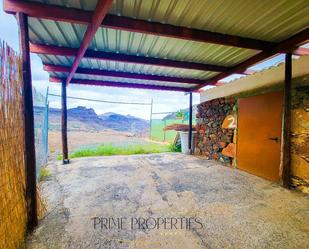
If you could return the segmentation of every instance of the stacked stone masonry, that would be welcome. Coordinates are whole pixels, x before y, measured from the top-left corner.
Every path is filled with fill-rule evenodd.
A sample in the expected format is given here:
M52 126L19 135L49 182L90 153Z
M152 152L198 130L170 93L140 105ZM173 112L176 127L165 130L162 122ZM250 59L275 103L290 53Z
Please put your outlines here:
M219 160L226 165L231 165L233 158L222 154L222 152L229 144L233 144L234 129L228 128L230 129L222 128L223 122L227 116L232 114L236 116L236 98L220 98L202 103L197 106L197 110L196 121L197 119L196 130L197 132L195 140L195 154L201 156L205 157L207 159Z
M292 186L309 195L309 86L300 86L293 89L292 94L292 107L291 114L292 118L291 123L291 164L292 182Z

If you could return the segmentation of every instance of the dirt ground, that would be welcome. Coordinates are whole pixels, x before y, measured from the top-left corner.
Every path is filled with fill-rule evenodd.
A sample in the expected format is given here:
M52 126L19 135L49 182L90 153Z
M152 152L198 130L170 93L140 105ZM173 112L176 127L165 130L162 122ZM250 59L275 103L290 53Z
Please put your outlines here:
M104 143L111 143L115 144L116 143L120 144L143 143L147 140L147 138L137 137L132 137L129 133L119 132L110 130L108 131L91 132L77 131L68 131L68 145L70 152L84 147L92 146ZM49 149L53 154L54 152L59 153L62 147L61 138L61 131L49 131Z
M42 185L42 190L47 202L48 211L38 228L29 239L28 244L30 249L61 248L105 248L167 249L232 248L246 249L255 248L264 249L277 248L309 248L309 198L299 193L287 190L275 184L244 172L225 167L217 163L178 153L163 153L163 154L99 157L75 159L68 165L63 165L59 162L51 162L48 167L52 174ZM138 227L138 218L146 220L154 219L153 224L160 218L160 227ZM124 227L108 226L107 218L120 218L124 218ZM194 218L201 223L193 222L189 225L188 218ZM169 218L176 218L178 222L176 226ZM133 228L129 225L133 217ZM183 218L183 223L179 222Z

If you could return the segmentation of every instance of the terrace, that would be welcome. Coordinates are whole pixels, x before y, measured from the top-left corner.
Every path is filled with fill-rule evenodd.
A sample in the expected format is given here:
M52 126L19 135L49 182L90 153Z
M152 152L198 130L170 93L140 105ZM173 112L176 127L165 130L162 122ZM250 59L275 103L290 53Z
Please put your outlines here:
M203 218L209 228L201 233L196 230L178 234L174 239L159 239L160 248L190 248L292 248L304 248L307 243L308 200L299 194L285 189L291 187L291 99L293 80L292 55L305 56L309 54L305 46L309 39L309 6L306 0L266 2L237 0L231 1L153 1L90 0L48 1L42 0L34 1L4 0L4 11L17 17L22 64L24 120L24 128L27 216L27 230L32 231L38 226L33 113L30 53L38 54L52 82L62 86L62 153L63 165L52 163L48 166L55 172L52 184L60 180L59 189L68 189L67 192L59 192L62 208L55 211L67 217L66 209L80 219L68 219L65 225L56 214L55 219L46 218L41 224L44 231L40 236L48 236L49 230L44 230L44 226L50 226L55 222L64 225L68 238L80 238L85 244L74 245L74 239L65 240L62 245L85 248L93 236L107 236L90 234L90 227L74 232L75 227L88 227L90 216L101 214L100 204L107 205L106 215L178 215L179 211L175 212L168 207L179 209L184 205L187 211L193 208L202 211ZM192 92L203 93L206 87L215 86L219 89L223 79L235 75L251 76L254 72L251 67L279 54L285 54L285 62L282 73L282 92L273 98L281 100L268 106L275 108L278 135L269 138L276 142L268 151L276 151L274 172L267 176L268 168L248 169L241 163L251 167L250 158L262 158L269 161L269 157L246 151L238 155L239 168L275 182L270 182L242 172L221 166L217 162L198 159L192 155L185 156L174 154L143 157L134 156L93 159L97 166L84 159L69 159L67 131L67 90L72 84L182 92L189 94L189 132L188 143L190 155L194 153L192 141ZM134 241L137 237L154 243L163 234L144 234L131 236L127 234L115 244L113 240L105 239L100 248L123 248L123 240ZM215 107L208 103L201 106L199 113L204 115L201 119L207 119L207 109ZM208 122L199 124L199 139L203 139ZM156 212L156 202L167 208L167 213ZM114 193L109 186L120 187L128 184L117 194L109 198ZM235 234L225 233L235 228L242 237L236 240ZM59 235L47 248L66 238ZM97 196L102 202L94 202L90 209L85 208ZM90 202L81 202L81 211L76 206L80 197ZM144 182L143 186L128 185L137 180ZM236 148L248 148L248 144L239 142ZM270 204L286 197L280 205ZM280 221L280 216L290 226L291 230ZM283 210L279 217L274 211L278 208ZM169 185L169 180L176 180L176 185ZM53 206L55 199L51 198L48 206ZM238 111L256 110L244 107ZM205 146L198 145L202 155ZM139 200L136 206L127 202ZM236 155L232 155L233 163L237 163ZM97 184L95 188L89 188L93 181ZM126 207L134 212L122 212ZM241 127L249 127L244 121ZM295 206L289 207L290 203L295 201ZM217 156L212 155L211 159L217 160ZM52 193L47 184L47 193ZM34 240L40 240L35 233ZM167 188L161 193L163 185ZM256 210L256 217L251 211ZM254 143L263 146L261 142Z

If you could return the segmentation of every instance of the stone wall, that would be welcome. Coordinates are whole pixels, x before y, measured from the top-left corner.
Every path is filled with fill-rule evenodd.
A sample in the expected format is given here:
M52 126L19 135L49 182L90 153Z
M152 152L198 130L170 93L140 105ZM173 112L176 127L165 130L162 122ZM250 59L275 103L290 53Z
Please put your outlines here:
M201 103L197 106L196 125L196 130L197 132L195 142L195 155L203 156L207 159L211 159L218 160L227 165L231 165L232 161L232 154L236 153L235 148L236 150L235 141L233 142L234 132L235 128L222 128L222 124L225 123L226 116L232 115L236 116L236 98L221 98Z
M298 189L305 193L309 194L309 86L300 86L293 89L292 94L292 108L291 113L292 117L291 124L291 163L292 183L293 187Z

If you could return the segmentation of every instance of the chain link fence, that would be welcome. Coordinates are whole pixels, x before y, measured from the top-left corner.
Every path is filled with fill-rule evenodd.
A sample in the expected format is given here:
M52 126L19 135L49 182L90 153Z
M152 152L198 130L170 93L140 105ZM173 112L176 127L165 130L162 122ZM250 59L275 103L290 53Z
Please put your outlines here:
M177 124L189 124L189 114L188 109L183 109L185 110L181 110L173 112L162 112L152 113L151 118L150 138L153 140L163 142L167 142L171 143L174 141L177 134L177 131L171 130L165 130L166 127L170 125ZM197 111L196 106L193 106L193 113L192 117L193 125L196 123L195 116L196 118L196 113Z
M49 111L48 94L48 88L46 92L46 96L44 96L34 89L33 90L34 115L35 136L35 140L36 162L36 168L37 178L40 174L40 168L47 164L48 156L48 115Z

